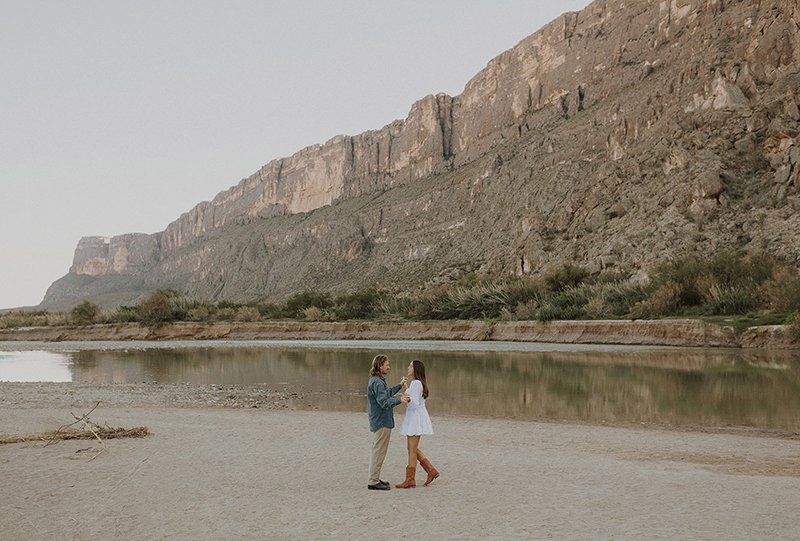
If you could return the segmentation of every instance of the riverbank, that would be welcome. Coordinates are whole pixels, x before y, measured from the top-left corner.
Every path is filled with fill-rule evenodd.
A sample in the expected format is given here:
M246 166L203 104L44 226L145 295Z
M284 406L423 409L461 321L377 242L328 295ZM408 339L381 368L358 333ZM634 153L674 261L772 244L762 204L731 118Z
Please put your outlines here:
M101 400L91 419L98 423L124 427L147 426L153 435L140 439L109 440L95 460L97 441L68 441L46 446L43 442L0 445L0 537L12 539L256 539L368 539L400 535L446 539L677 539L792 539L795 535L796 496L800 490L800 441L743 435L498 420L433 415L436 435L424 438L422 447L443 474L431 486L383 493L365 490L369 437L364 413L297 411L287 407L287 396L267 392L190 386L41 384L4 384L0 398L0 428L8 435L52 430L73 420L69 412L84 413ZM406 453L403 439L395 430L381 477L393 483L401 481ZM259 407L246 407L250 398L261 400Z
M157 328L146 327L135 323L99 324L84 326L28 327L0 330L0 341L107 341L130 340L367 340L440 340L503 341L696 347L723 347L793 349L800 348L800 344L791 342L785 325L751 327L738 334L733 328L693 319L677 320L599 320L577 321L482 321L478 320L456 321L396 322L361 321L357 322L298 322L294 321L198 323L186 322L167 324Z

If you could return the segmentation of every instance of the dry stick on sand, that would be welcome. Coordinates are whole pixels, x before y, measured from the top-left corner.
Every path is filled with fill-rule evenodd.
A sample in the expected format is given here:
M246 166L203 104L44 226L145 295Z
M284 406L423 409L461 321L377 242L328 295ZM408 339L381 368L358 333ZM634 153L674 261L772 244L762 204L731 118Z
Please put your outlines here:
M146 437L149 433L149 428L141 426L130 429L101 426L91 420L89 416L99 405L99 401L87 412L79 417L71 412L76 421L62 426L55 431L29 435L12 435L6 436L0 435L0 444L5 444L35 441L45 441L47 446L57 441L81 439L97 439L102 447L92 460L105 450L104 439ZM73 426L82 422L82 429L74 429Z
M62 429L67 428L79 423L83 423L82 428L91 432L101 445L101 447L89 461L93 460L103 452L107 450L102 439L98 435L93 428L94 426L101 430L103 428L93 422L88 416L99 406L100 402L99 400L90 411L80 417L71 412L71 414L76 421L68 425L64 425L57 430L56 433L60 433Z
M63 431L83 421L84 423L84 427L89 427L87 420L89 416L99 405L101 401L98 401L90 410L81 417L77 417L74 413L70 412L72 416L76 419L74 422L64 425L63 425L56 430L45 446L46 446L56 441L64 439L84 439L80 437L76 438L62 437L64 438L56 437L60 434L68 434ZM96 438L100 439L93 430L92 432ZM78 434L85 434L81 431L78 431ZM75 433L74 429L71 433ZM102 445L102 440L100 442Z

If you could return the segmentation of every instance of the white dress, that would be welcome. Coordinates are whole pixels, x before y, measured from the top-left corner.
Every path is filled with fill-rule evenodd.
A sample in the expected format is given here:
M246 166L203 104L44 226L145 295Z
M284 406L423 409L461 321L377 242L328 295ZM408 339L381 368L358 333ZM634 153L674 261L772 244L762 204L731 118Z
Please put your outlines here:
M425 405L425 400L422 396L423 390L422 383L418 380L413 380L410 385L406 393L411 397L411 401L408 403L404 419L400 428L400 433L405 436L428 435L432 435L433 431L430 417Z

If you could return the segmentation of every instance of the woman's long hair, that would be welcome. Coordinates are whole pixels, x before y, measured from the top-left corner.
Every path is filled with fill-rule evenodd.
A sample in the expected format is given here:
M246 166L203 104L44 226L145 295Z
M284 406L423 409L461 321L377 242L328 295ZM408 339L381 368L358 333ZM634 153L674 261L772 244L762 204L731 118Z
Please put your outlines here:
M369 373L370 377L375 376L382 376L380 369L384 362L388 361L388 356L380 354L382 355L376 355L373 360L371 368Z
M429 390L426 381L424 364L419 360L413 360L412 362L413 374L414 378L422 383L423 390L422 397L426 399L429 395Z

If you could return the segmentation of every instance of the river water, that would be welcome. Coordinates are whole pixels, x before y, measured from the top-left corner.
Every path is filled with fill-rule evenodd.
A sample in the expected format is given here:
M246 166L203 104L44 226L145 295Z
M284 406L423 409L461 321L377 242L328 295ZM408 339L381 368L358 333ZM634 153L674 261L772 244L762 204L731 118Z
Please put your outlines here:
M682 426L751 428L800 432L800 353L729 349L693 349L482 342L284 341L192 342L0 343L0 381L73 381L103 383L133 383L144 382L237 385L262 384L274 389L285 388L323 398L301 406L335 410L364 411L367 374L374 354L388 353L393 367L388 379L391 385L400 379L410 361L417 358L425 361L431 393L427 406L432 415L452 414L511 419L575 421L603 424L651 423Z

